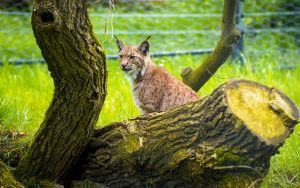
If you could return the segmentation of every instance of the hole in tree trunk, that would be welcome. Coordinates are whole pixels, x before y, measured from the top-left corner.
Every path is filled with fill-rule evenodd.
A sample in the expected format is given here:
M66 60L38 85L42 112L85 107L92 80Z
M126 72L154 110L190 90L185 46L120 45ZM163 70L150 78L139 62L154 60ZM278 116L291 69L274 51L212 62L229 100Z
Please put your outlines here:
M55 22L54 21L54 15L50 12L44 12L40 14L41 19L43 23Z

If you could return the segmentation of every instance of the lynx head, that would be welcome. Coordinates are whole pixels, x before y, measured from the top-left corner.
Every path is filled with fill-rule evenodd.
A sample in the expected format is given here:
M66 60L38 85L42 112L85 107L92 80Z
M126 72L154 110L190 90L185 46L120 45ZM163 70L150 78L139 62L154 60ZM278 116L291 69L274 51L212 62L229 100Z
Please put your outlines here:
M134 80L138 77L144 75L147 64L149 62L150 58L149 51L150 45L148 41L150 37L150 36L139 45L137 46L132 46L126 45L120 40L115 36L114 36L116 39L116 43L119 49L119 54L120 68L129 76Z

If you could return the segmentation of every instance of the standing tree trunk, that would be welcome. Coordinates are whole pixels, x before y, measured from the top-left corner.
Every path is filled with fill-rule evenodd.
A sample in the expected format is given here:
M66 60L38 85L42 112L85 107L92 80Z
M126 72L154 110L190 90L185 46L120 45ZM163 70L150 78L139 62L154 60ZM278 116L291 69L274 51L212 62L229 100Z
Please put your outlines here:
M20 163L18 169L18 175L25 179L30 178L39 180L44 179L57 182L63 182L72 167L77 161L85 147L87 142L96 123L106 95L106 71L105 56L100 45L92 32L92 27L89 20L87 12L87 2L84 0L65 0L61 1L49 0L35 0L32 18L32 25L35 37L45 59L54 82L55 88L53 99L45 115L45 118L41 125L27 154Z

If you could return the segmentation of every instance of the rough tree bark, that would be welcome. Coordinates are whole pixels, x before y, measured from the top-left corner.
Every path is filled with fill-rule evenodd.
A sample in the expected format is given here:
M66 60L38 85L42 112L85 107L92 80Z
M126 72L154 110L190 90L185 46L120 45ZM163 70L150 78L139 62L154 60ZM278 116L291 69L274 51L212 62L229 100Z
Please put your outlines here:
M80 156L96 123L106 95L106 71L105 56L100 45L92 32L92 27L89 20L87 12L87 2L84 0L68 0L64 1L48 0L35 0L32 17L32 25L35 37L45 59L54 82L55 88L53 99L45 115L45 118L41 125L27 154L20 163L17 174L25 179L46 179L57 182L62 182L68 175L70 170Z
M299 118L299 113L295 105L283 94L277 90L253 82L241 80L229 82L216 89L211 95L199 101L165 112L152 114L123 122L116 123L96 131L86 151L87 155L81 179L86 179L103 184L109 187L242 187L247 187L252 184L258 186L255 182L265 176L268 170L270 157L276 153L285 139L292 131Z
M198 91L215 73L231 54L237 41L240 37L240 32L236 25L236 16L237 0L225 0L224 3L223 13L222 20L222 30L221 37L214 50L204 61L199 67L194 70L190 67L184 69L181 74L183 82L192 88L193 90Z

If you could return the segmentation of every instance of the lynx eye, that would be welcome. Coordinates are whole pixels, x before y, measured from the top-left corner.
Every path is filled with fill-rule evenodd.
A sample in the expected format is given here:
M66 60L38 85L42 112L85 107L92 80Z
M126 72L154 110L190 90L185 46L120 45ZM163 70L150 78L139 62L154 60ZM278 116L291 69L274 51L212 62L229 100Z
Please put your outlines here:
M124 56L123 55L119 55L119 58L123 58Z
M131 59L135 59L137 56L130 55L132 56L128 57Z

